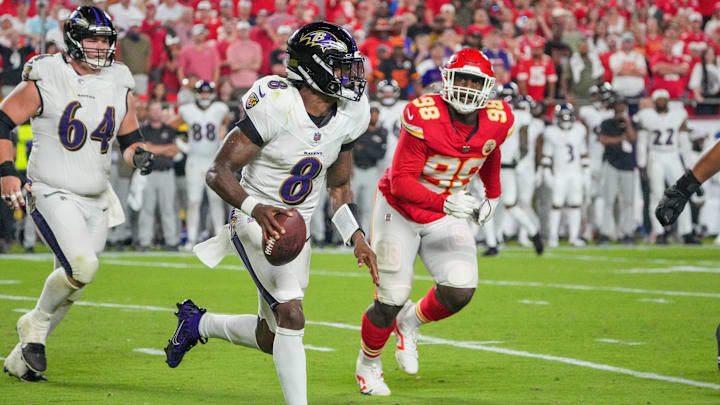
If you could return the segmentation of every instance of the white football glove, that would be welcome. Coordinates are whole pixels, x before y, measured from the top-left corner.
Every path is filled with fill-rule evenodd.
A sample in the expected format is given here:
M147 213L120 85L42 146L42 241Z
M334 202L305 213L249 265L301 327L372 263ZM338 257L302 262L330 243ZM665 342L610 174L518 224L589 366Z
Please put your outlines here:
M480 206L479 201L465 190L461 190L447 197L444 203L443 210L446 214L461 218L472 218L475 212Z
M484 199L479 208L475 210L473 216L473 220L480 225L484 225L488 221L490 220L496 209L500 201L499 197L494 199Z

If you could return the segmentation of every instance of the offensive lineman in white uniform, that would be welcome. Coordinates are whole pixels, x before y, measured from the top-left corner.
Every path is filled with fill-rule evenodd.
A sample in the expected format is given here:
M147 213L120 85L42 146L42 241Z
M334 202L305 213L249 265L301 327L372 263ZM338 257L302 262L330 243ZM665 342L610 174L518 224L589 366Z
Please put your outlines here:
M560 209L566 206L569 242L573 246L584 246L584 242L579 236L581 224L581 204L583 200L583 180L588 169L586 130L583 125L575 120L575 115L573 105L565 103L555 106L555 123L547 128L544 133L542 150L543 156L541 163L543 170L552 172L552 209L550 214L549 247L557 247L560 221Z
M598 139L602 122L615 116L614 109L609 107L610 103L613 99L614 93L610 83L606 82L598 86L594 85L590 89L590 94L593 100L592 104L581 106L578 110L578 117L587 129L588 139L588 152L590 169L587 173L588 175L584 180L585 201L588 205L584 205L588 220L587 225L586 239L590 240L594 229L602 237L600 233L601 226L604 219L603 210L603 200L601 190L601 184L604 148Z
M651 95L655 109L645 109L638 112L634 118L641 128L638 134L637 159L639 168L646 170L649 182L651 207L657 206L665 190L665 184L671 184L685 172L682 156L690 150L689 131L687 123L687 113L684 108L668 109L669 93L663 89L657 89ZM685 243L699 243L700 241L693 235L690 210L686 207L678 217L678 231L683 237ZM663 227L655 217L651 216L653 231L656 236L657 243L666 243L666 237Z
M353 141L367 130L369 119L369 104L364 94L363 58L349 33L339 26L324 22L315 22L302 27L289 38L286 62L288 79L270 76L258 80L243 98L243 117L229 134L208 172L207 182L222 198L234 207L228 232L195 247L194 251L206 264L213 266L221 261L227 248L234 246L257 285L259 306L258 315L221 315L208 313L188 299L178 305L178 327L166 349L168 366L177 367L186 352L198 342L213 337L272 354L285 399L288 404L307 404L305 357L303 345L304 323L302 300L309 276L310 243L306 242L303 251L290 263L280 266L271 266L263 255L262 239L279 238L284 231L273 217L279 213L290 215L288 208L296 207L307 224L319 201L319 189L327 185L334 211L333 222L345 243L354 242L358 265L367 264L377 286L378 279L375 255L366 242L351 208L350 178ZM242 167L244 173L239 184L233 173Z
M32 217L38 230L55 255L54 271L49 275L34 309L19 318L16 327L20 341L6 358L4 368L9 374L25 381L44 381L47 364L45 353L46 338L62 319L75 301L80 297L86 285L92 282L98 268L98 254L105 245L108 227L123 222L122 211L109 183L111 141L117 137L125 161L145 174L151 172L153 155L144 149L135 114L133 93L134 81L127 67L114 61L117 34L109 16L99 8L83 6L75 10L64 23L65 53L36 56L25 65L23 80L0 106L0 132L1 194L17 210L26 203L20 194L21 180L11 167L12 163L6 136L16 124L31 120L34 147L28 166L28 177L31 182L27 211Z
M188 127L188 142L185 150L187 157L185 173L187 186L188 209L186 215L187 241L182 250L188 251L194 246L198 239L198 229L200 221L200 208L203 197L203 191L207 190L211 222L216 235L226 220L222 199L206 185L204 180L208 169L224 138L229 120L229 108L225 103L215 100L215 83L200 80L195 84L196 94L196 102L182 105L178 111L179 115Z

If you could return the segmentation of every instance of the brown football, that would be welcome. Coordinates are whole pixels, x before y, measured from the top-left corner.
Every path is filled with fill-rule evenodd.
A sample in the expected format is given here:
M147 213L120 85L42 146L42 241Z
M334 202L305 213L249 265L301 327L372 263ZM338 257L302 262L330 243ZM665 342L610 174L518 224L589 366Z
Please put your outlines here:
M307 238L307 230L305 222L303 218L296 208L290 210L294 215L290 217L283 214L276 214L275 218L280 225L285 229L285 233L276 241L273 237L269 240L263 240L263 251L268 262L275 266L285 265L295 259L303 249Z

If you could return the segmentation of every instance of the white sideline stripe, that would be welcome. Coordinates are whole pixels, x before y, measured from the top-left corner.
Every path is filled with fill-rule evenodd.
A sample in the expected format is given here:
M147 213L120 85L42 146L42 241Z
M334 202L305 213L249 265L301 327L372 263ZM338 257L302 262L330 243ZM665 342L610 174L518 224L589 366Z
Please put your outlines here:
M524 300L519 300L518 303L526 304L531 305L549 305L549 302L545 301L538 301L523 299Z
M153 348L135 348L131 351L152 355L164 356L165 352L162 350L157 349Z
M518 281L488 280L478 280L478 284L501 286L534 287L532 288L552 288L573 290L596 291L603 291L638 294L646 294L711 298L720 298L720 293L689 292L683 291L653 290L624 287L579 285ZM202 265L194 265L182 263L162 262L151 262L116 260L103 260L102 263L125 266L189 269L193 269L212 270ZM368 273L352 272L346 272L323 270L311 270L309 274L314 275L340 277L369 278ZM239 265L219 265L214 269L237 271L245 271L244 267ZM433 281L433 277L414 275L414 280Z
M27 313L31 311L31 309L19 308L17 308L12 310L13 312L22 313Z
M628 342L620 340L607 338L598 338L600 339L595 339L596 342L609 343L614 344L618 344L632 346L643 345L646 343L642 342Z
M305 344L304 347L304 348L308 350L312 350L322 352L332 352L336 350L332 348L320 347Z
M643 302L649 302L654 303L667 304L674 303L674 301L661 298L655 298L657 299L649 298L643 298L638 300L638 301Z
M716 268L710 268L694 266L670 266L672 267L660 268L636 268L621 270L616 271L616 273L625 274L648 274L671 273L709 273L720 274L720 269Z
M5 358L4 357L0 357L0 360L5 360Z
M0 280L0 285L12 285L19 284L22 282L18 280Z
M422 342L447 345L457 347L523 357L534 358L601 370L624 374L639 378L670 382L711 389L720 390L720 385L716 384L663 375L649 372L644 372L581 360L565 357L541 354L489 346L470 342L462 342L421 335L417 338ZM139 309L152 311L175 312L170 308L151 306L107 303L101 303L82 301L77 301L76 305L90 306L112 308ZM341 329L360 330L360 326L339 323L312 321L306 321L307 324L332 327ZM37 297L31 297L0 295L0 299L27 301L35 301Z

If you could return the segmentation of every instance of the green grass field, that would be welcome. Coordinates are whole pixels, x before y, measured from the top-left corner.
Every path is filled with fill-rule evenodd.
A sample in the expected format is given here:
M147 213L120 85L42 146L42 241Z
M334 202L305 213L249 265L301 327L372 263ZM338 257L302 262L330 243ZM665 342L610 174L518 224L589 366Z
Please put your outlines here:
M472 302L459 315L421 328L419 375L410 377L399 370L394 360L394 336L383 354L385 378L394 394L386 398L360 396L353 378L359 343L359 321L372 296L372 284L364 269L357 269L350 253L316 251L304 305L308 322L306 330L309 403L313 404L720 404L720 376L716 364L717 348L714 333L720 319L720 250L712 248L557 248L539 259L527 250L508 248L496 259L479 259L481 283ZM166 367L163 355L140 353L136 349L162 350L175 328L174 303L187 297L217 313L255 313L257 301L254 285L236 257L228 257L218 269L207 269L192 255L104 254L97 278L48 341L48 384L28 384L3 375L0 379L0 404L197 404L281 404L283 399L271 356L217 340L195 347L176 370ZM53 262L48 254L29 255L0 255L0 356L6 356L18 340L13 327L21 311L31 309ZM417 263L413 300L421 297L432 284L421 262Z

